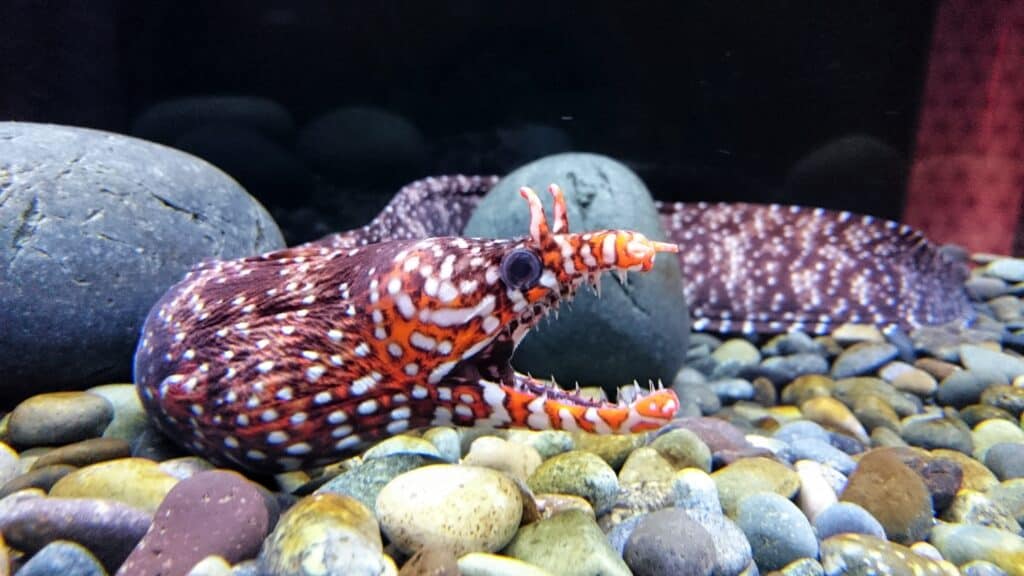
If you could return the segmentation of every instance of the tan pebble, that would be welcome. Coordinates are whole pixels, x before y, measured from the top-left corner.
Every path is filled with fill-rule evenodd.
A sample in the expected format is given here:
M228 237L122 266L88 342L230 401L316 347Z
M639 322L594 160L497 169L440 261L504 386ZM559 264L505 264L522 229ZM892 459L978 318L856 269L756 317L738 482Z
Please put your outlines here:
M947 362L934 358L926 358L917 359L914 363L915 366L927 372L937 379L943 379L948 377L952 372L963 369L955 364Z
M591 516L597 518L593 508L588 500L582 497L568 494L537 494L535 498L538 509L542 518L549 518L557 514L570 510L580 510L585 512Z
M809 400L801 404L800 408L805 417L825 427L840 431L852 436L866 445L869 441L867 432L851 411L842 402L830 397L818 397Z
M798 405L812 398L816 397L831 396L835 386L835 381L828 376L815 374L809 374L798 377L782 389L781 398L783 403L791 405Z
M537 566L516 559L494 554L470 553L458 558L458 569L462 576L552 576L551 573Z
M819 513L838 501L837 496L822 473L821 464L808 460L801 460L795 463L795 467L800 480L801 487L798 496L798 503L802 511L812 523Z
M885 337L876 326L868 324L860 324L846 323L838 327L832 331L831 336L838 342L842 344L848 344L862 342L876 342L880 343L886 341Z
M150 460L139 458L124 458L94 464L70 473L59 480L50 490L50 496L72 498L99 498L119 501L153 514L168 492L177 484L178 480L162 471L157 463Z
M481 466L504 472L515 478L525 481L542 463L541 455L532 446L510 442L494 436L483 436L473 441L462 463L472 466Z

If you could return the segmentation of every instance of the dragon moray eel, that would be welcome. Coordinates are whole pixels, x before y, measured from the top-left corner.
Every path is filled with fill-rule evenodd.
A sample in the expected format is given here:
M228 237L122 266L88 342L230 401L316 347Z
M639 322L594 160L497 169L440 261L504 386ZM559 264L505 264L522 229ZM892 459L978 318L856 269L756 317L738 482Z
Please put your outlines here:
M532 326L573 296L584 282L596 287L602 272L650 271L658 252L677 252L676 245L653 241L636 232L615 229L570 234L563 193L553 184L553 219L549 226L539 197L527 187L521 190L531 214L528 236L507 241L428 236L424 208L408 204L389 207L378 221L356 234L239 260L207 262L195 268L155 305L144 325L135 360L135 377L143 403L165 434L213 461L259 471L291 470L325 464L353 455L377 439L427 425L550 428L622 434L658 428L673 418L679 406L674 391L657 388L622 404L592 401L514 372L509 363L513 350ZM494 183L491 179L455 179L415 186L404 193L406 199L435 187L471 193ZM452 205L437 222L440 227L461 228L466 215Z

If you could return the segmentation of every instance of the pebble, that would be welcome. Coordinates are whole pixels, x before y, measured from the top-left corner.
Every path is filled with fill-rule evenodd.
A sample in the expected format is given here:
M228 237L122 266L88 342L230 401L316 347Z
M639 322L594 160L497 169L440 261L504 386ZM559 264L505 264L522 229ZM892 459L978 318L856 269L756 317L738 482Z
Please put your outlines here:
M448 549L433 547L423 547L410 557L402 566L399 576L461 576L457 557Z
M983 391L991 386L1008 384L1008 380L1001 374L990 369L957 370L941 380L935 398L939 404L945 406L953 406L959 408L979 402Z
M657 433L658 437L678 428L686 429L694 433L710 450L713 456L725 452L738 452L750 448L750 444L746 440L744 432L732 424L720 418L704 417L688 418L677 419Z
M215 469L214 465L205 459L195 456L186 456L184 457L174 458L160 462L159 466L162 471L179 480L183 480L193 476L199 473Z
M101 436L114 415L113 407L105 398L86 392L54 392L36 395L19 403L10 415L7 440L15 447L23 448L27 447L61 445Z
M673 506L691 511L703 512L711 514L721 514L722 510L715 481L711 476L702 470L694 468L687 468L677 472L672 483Z
M992 406L980 404L971 404L959 410L961 419L969 426L973 428L987 420L1005 420L1013 424L1017 423L1015 417L1005 410Z
M782 402L789 405L799 405L813 398L820 397L830 397L835 387L835 381L827 376L819 374L809 374L797 378L788 384L782 389L781 396Z
M965 454L973 454L974 447L971 431L955 414L939 414L931 414L906 417L902 422L901 437L911 445L929 449L945 449L956 450Z
M523 503L519 488L506 476L490 468L441 464L416 469L397 476L382 489L377 499L377 516L382 529L392 544L407 554L413 553L422 546L443 547L458 555L470 552L494 552L504 547L517 531L522 515Z
M535 448L531 446L512 442L493 436L485 436L475 439L463 461L465 465L486 467L503 472L515 479L525 481L542 464L542 458Z
M69 541L58 540L48 544L33 555L16 573L20 576L51 576L55 575L72 576L106 576L107 572L101 563L89 550L77 543Z
M776 461L762 457L752 457L738 460L710 475L715 482L723 509L729 516L734 518L743 499L759 493L775 493L789 499L795 496L800 486L799 477L795 471Z
M808 353L797 353L787 355L770 357L763 360L760 366L764 374L774 382L778 384L790 382L801 376L811 374L825 374L829 372L829 366L827 360L818 354Z
M988 388L983 392L980 398L981 403L1003 409L1010 413L1016 417L1020 417L1024 410L1024 388L1008 385L996 385Z
M1007 282L1014 283L1024 281L1024 259L1014 258L1000 258L985 265L981 272L987 276L1001 279Z
M991 488L986 494L989 497L1006 511L1013 515L1018 522L1024 525L1024 479L1013 479L1002 482L998 485Z
M620 485L624 484L648 482L664 482L673 480L676 469L652 447L640 447L632 452L618 473L618 478Z
M204 558L194 565L185 576L232 576L232 567L230 563L222 557L213 555Z
M901 427L899 416L882 396L875 394L864 394L858 396L854 402L853 413L856 419L868 430L872 430L882 427L898 433Z
M813 529L799 508L787 498L778 494L762 492L750 495L739 502L736 517L736 522L747 538L751 545L754 560L759 568L765 570L778 570L797 559L806 557L815 558L818 554L818 543Z
M617 497L619 486L615 472L605 461L591 453L581 450L575 450L549 458L528 478L528 484L533 493L553 493L577 495L588 500L598 515L605 514L614 504Z
M959 347L960 360L968 370L991 371L1000 374L1006 381L1010 381L1016 377L1024 373L1024 359L1019 358L1000 351L996 351L985 347L965 344Z
M824 510L813 519L814 527L819 539L823 540L842 533L853 533L869 535L884 540L886 536L884 528L869 512L859 505L848 502L837 502Z
M732 338L724 342L712 352L711 357L716 360L719 364L733 363L741 367L753 366L762 361L761 354L758 348L745 339L739 338Z
M580 432L572 434L574 450L581 451L596 455L602 459L610 466L615 469L619 469L633 450L645 444L646 436L642 434L608 435L601 435ZM559 454L555 457L563 455Z
M709 574L715 565L715 549L711 536L701 525L691 519L683 509L669 508L647 514L635 527L624 548L623 558L635 576L658 576L667 574L688 575Z
M896 346L885 342L860 342L845 349L834 362L831 371L832 377L836 379L847 378L872 373L885 364L897 358L899 352Z
M632 573L625 562L606 539L605 535L591 516L582 511L570 510L522 527L503 552L507 555L536 566L558 576L628 576Z
M698 468L710 473L712 464L712 456L709 447L694 433L688 429L679 428L667 432L658 436L651 442L650 447L657 451L675 469Z
M20 497L16 494L0 500L0 530L9 546L29 554L35 553L53 541L66 540L79 543L96 556L109 571L114 571L120 566L150 526L151 515L141 510L116 501L93 499L34 497Z
M82 467L104 461L130 457L130 445L125 440L118 438L94 438L70 444L54 449L39 457L32 465L32 470L55 465L68 465L78 467Z
M462 556L458 559L457 566L458 573L452 573L451 576L556 576L546 570L519 560L493 554L479 553L470 553ZM399 576L406 576L404 572ZM439 574L435 576L449 576Z
M1019 535L1021 531L1021 526L1011 513L982 493L967 489L958 491L951 504L942 516L943 520L959 523L986 526L1008 531Z
M430 442L422 438L403 434L388 438L374 445L364 452L363 457L364 461L400 454L412 454L424 456L440 460L441 456L436 447Z
M715 574L739 574L753 562L753 556L750 544L737 524L719 511L711 512L687 509L686 513L706 530L711 537L714 546Z
M778 571L772 573L782 576L824 576L825 573L823 568L817 560L809 558L802 558L792 562ZM831 574L828 576L840 576L837 574Z
M820 356L824 356L826 351L823 345L815 341L805 333L801 332L791 332L789 333L781 334L771 337L762 347L762 351L766 354L771 356L792 354L797 353L807 353Z
M0 486L5 485L20 474L21 466L20 457L18 453L14 451L11 447L0 441Z
M817 516L826 509L832 507L837 501L837 495L825 478L822 465L817 462L809 460L800 460L795 463L795 467L800 480L800 489L798 495L798 503L805 516L812 521L816 521Z
M68 474L78 469L74 466L62 465L55 465L32 470L16 477L4 484L0 489L0 498L5 497L18 491L30 488L39 488L47 493L56 482Z
M177 483L159 505L150 528L119 570L119 574L126 576L137 574L183 573L207 556L218 555L233 563L255 557L269 529L270 516L262 494L255 485L236 472L221 470L214 470L200 473Z
M907 547L869 535L849 533L832 536L821 541L821 560L826 576L839 576L845 574L892 574L946 576L960 576L957 568L948 562L930 559L919 555Z
M831 467L846 475L850 474L856 468L856 462L844 452L821 440L814 438L806 438L794 441L790 444L793 458L797 460L811 460Z
M839 326L830 334L832 338L842 345L854 344L863 342L876 343L883 343L886 341L885 337L882 333L876 326L869 324L858 324L846 323Z
M435 427L427 430L423 433L423 438L433 444L441 458L447 462L452 463L458 462L462 454L459 437L458 433L453 428L445 427Z
M984 464L1001 480L1007 480L1017 478L1024 478L1024 443L1018 442L1011 443L998 443L987 450L984 459Z
M980 492L984 492L999 483L998 478L980 462L958 451L942 449L936 449L931 452L933 457L948 459L956 463L962 471L962 479L959 488L974 490Z
M898 414L902 417L921 412L921 401L916 396L899 392L889 383L879 378L861 376L837 380L833 392L835 398L848 406L856 405L858 398L865 395L875 395L884 399L892 408Z
M1007 293L1008 289L1006 282L998 278L981 276L973 276L965 282L965 288L968 293L974 300L981 301L986 301L1003 295Z
M354 498L338 494L326 493L304 497L284 514L264 543L259 555L259 573L274 576L322 576L328 574L344 574L350 576L395 576L398 572L392 560L383 553L379 526L371 511Z
M870 441L863 426L844 403L830 397L817 397L806 401L800 405L801 413L808 419L828 428L840 431L853 437L865 445Z
M890 383L898 390L915 394L920 397L929 397L934 394L938 387L938 383L935 377L927 372L919 368L911 367L911 369L901 373L890 380Z
M968 524L946 524L940 523L932 529L930 540L947 560L959 565L976 560L984 560L996 565L1010 576L1024 576L1024 538L1015 534L994 528Z
M506 432L506 440L510 442L525 444L534 448L541 455L542 461L554 456L575 449L575 441L570 433L559 430L552 430L538 431L514 429Z
M773 437L786 443L787 445L803 439L816 439L821 441L828 442L830 437L828 431L823 428L820 424L807 420L796 420L782 425L774 432Z
M424 466L441 462L440 460L416 454L399 454L386 457L369 460L363 462L357 466L335 477L317 489L316 493L331 493L351 496L371 510L375 509L378 495L382 488L394 478L405 472Z
M984 561L973 561L967 563L960 567L960 572L962 576L1006 576L1007 573L994 564Z
M932 524L933 511L931 495L920 476L907 466L895 455L885 450L874 449L863 455L840 497L842 501L855 503L868 511L881 523L890 539L899 543L910 544L925 537Z
M100 498L119 501L153 514L167 494L178 483L177 479L162 471L157 463L149 460L136 458L124 458L99 463L74 471L62 478L53 485L50 491L50 496L68 498Z
M147 424L148 418L135 385L131 384L109 384L89 388L86 392L106 398L114 410L114 416L103 432L103 438L118 438L130 442L141 433Z

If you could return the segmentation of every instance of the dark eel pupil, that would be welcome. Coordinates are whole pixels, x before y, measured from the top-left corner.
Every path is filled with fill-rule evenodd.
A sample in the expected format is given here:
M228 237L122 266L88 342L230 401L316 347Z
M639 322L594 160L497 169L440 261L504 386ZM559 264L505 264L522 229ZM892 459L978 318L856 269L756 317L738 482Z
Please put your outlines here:
M540 258L535 252L525 249L516 249L503 258L500 269L502 280L508 287L519 289L528 289L537 283L542 271L542 263Z

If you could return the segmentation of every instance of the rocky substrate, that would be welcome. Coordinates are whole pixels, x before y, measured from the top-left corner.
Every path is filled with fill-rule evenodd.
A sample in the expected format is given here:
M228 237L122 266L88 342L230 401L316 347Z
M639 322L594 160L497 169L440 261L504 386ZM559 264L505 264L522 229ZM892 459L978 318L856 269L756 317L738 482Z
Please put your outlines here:
M357 457L320 470L251 479L178 452L150 428L131 384L110 384L85 391L40 394L20 403L2 420L0 455L0 573L36 574L355 575L539 575L917 574L1024 575L1024 356L1024 260L982 258L967 286L981 316L972 328L930 328L908 335L848 325L823 338L791 333L757 342L693 334L686 365L672 383L684 405L678 418L659 432L627 436L596 436L574 433L435 428L386 440Z

